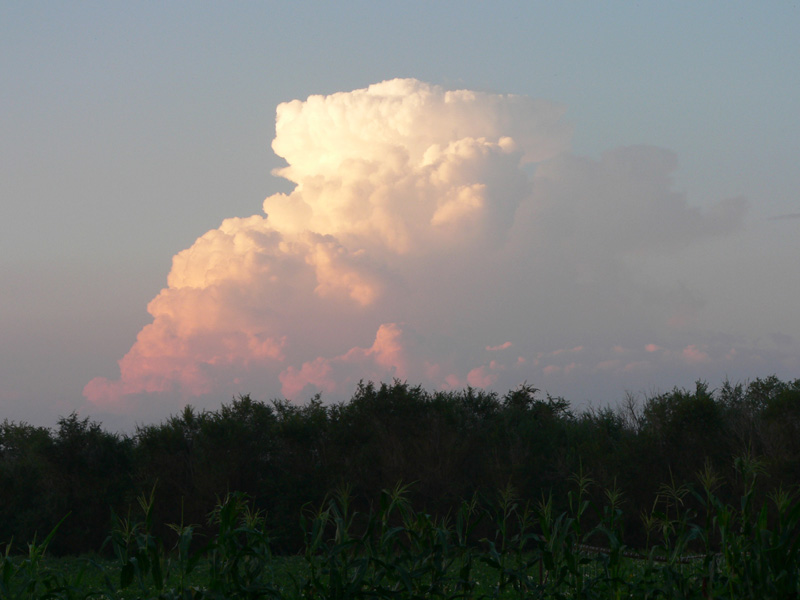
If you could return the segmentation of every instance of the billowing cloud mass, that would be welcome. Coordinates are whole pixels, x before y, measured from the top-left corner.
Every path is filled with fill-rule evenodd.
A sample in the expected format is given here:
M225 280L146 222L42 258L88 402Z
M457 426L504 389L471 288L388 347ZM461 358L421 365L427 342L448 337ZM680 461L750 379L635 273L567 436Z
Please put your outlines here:
M674 278L655 278L649 268L664 257L736 232L743 225L745 201L727 199L701 211L672 187L677 158L667 150L650 147L616 148L596 160L569 154L570 129L560 105L527 97L445 89L410 79L396 79L353 91L279 104L273 149L288 164L274 173L294 183L292 192L267 197L261 215L228 219L174 257L166 288L147 306L154 320L142 329L130 351L121 360L118 379L94 378L83 394L97 407L122 410L148 400L190 402L207 395L217 402L238 393L303 400L315 392L346 398L359 379L388 380L396 377L435 388L496 385L508 389L525 380L558 393L568 381L582 377L623 387L648 383L651 374L715 366L723 370L773 350L733 335L723 336L702 329L700 320L709 300Z

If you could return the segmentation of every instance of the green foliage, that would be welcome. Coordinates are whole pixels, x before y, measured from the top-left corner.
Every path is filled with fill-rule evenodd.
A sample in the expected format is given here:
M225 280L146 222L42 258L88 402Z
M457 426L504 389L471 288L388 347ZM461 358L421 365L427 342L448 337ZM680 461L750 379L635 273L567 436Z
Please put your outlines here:
M381 492L375 509L362 513L353 507L350 487L343 486L316 507L306 506L299 523L304 537L301 562L274 556L263 515L245 494L232 493L219 500L207 521L215 530L204 546L192 550L195 525L173 524L174 545L167 549L152 533L156 491L138 497L139 518L118 519L108 539L116 558L112 565L94 559L65 574L46 561L44 552L57 534L54 529L42 544L31 543L25 556L13 557L7 548L0 564L0 595L4 600L85 599L89 598L179 600L407 598L411 599L570 598L749 598L786 599L800 596L800 501L795 493L778 489L762 504L753 496L763 465L746 454L735 460L744 490L734 505L723 502L714 492L719 478L707 468L697 475L702 488L694 494L688 484L665 483L650 516L660 531L658 540L636 549L625 545L621 514L622 493L616 488L603 490L604 503L598 505L589 498L596 483L582 470L571 476L565 511L558 511L552 494L533 505L508 486L483 501L475 497L461 502L453 517L439 518L415 508L410 499L413 486L399 485ZM704 518L687 506L687 499L695 494L709 518ZM476 540L474 535L481 522L490 535Z
M44 556L58 529L67 517L64 517L40 544L35 539L27 545L27 555L15 559L11 554L11 543L7 544L0 565L0 597L4 600L25 600L43 598L63 599L84 598L90 596L81 591L83 576L83 569L70 578L65 578L58 572L47 568L43 563Z
M644 398L629 396L621 406L575 410L565 399L548 396L526 383L504 395L473 389L431 392L404 382L359 384L350 402L326 405L318 395L302 406L285 401L261 402L243 395L213 411L187 408L161 423L139 427L131 437L105 433L98 424L74 414L61 419L53 430L6 422L0 423L0 544L43 537L69 512L49 551L60 555L98 551L112 526L111 514L125 515L141 491L156 488L159 501L152 506L150 535L168 548L176 532L169 524L186 523L187 552L196 552L221 526L207 518L219 500L233 490L246 494L270 534L270 549L278 554L299 553L307 542L297 524L303 505L322 506L326 490L349 485L349 509L365 520L376 497L399 481L415 482L405 493L409 502L435 520L459 514L461 499L477 496L483 503L499 489L513 489L523 506L551 496L555 515L576 510L577 492L569 475L576 472L590 473L594 483L579 493L588 506L605 506L607 489L626 490L613 514L619 522L620 543L640 546L667 538L682 526L674 515L691 510L702 521L708 545L718 543L705 495L689 492L673 499L662 483L688 481L705 468L717 478L713 491L723 504L735 504L742 493L742 475L734 467L733 457L748 451L760 457L762 473L752 488L753 502L764 503L774 489L791 489L800 478L800 381L786 382L770 377L743 384L724 383L715 390L705 383ZM470 533L471 541L493 538L486 520L478 520Z
M74 414L59 419L55 432L25 424L15 425L5 421L0 427L0 541L6 542L12 538L27 539L48 534L67 512L72 515L61 527L60 534L52 543L51 550L57 553L72 553L99 548L110 524L106 517L109 513L109 506L127 504L132 487L131 440L103 431L99 425Z

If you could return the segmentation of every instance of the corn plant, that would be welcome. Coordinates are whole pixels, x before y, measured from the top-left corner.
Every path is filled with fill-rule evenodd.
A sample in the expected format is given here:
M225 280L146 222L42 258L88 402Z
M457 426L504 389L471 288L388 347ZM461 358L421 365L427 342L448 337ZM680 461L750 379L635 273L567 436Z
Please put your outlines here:
M135 582L138 588L138 593L148 598L152 591L161 592L164 586L164 576L165 558L160 539L153 532L153 513L155 497L155 486L147 497L143 493L136 499L144 516L144 521L132 521L130 515L124 518L113 515L115 524L105 543L110 544L120 569L118 587L106 576L107 591L112 598L118 598L118 590L125 590Z
M720 480L709 464L698 474L699 492L672 480L660 488L658 499L644 523L652 530L645 548L638 550L625 546L622 492L614 486L604 492L602 507L588 500L592 480L583 471L571 478L576 487L566 497L566 510L558 513L552 494L533 505L521 498L510 485L483 503L475 495L451 514L439 518L411 506L408 485L382 491L375 509L362 513L354 510L351 489L343 486L315 509L306 507L301 522L306 542L301 567L289 569L287 559L273 556L264 514L254 509L249 498L241 493L227 493L209 515L209 535L198 545L198 526L182 523L168 526L177 536L174 546L165 546L153 532L155 490L138 498L141 519L117 518L107 541L115 557L115 574L98 560L83 562L79 572L69 576L49 566L44 554L57 528L41 543L31 542L26 556L12 557L10 543L0 561L0 599L5 600L131 600L194 600L409 599L480 600L514 598L557 600L571 598L625 599L800 598L800 502L796 491L779 488L761 502L755 496L759 462L746 456L736 464L744 486L737 504L725 504L716 493ZM91 564L103 569L104 583L93 588L84 583L83 575ZM479 524L489 534L476 541ZM689 498L696 499L697 512L690 506Z
M231 493L219 502L211 516L211 523L218 528L217 534L205 549L208 566L208 581L205 597L222 599L233 598L281 598L281 592L274 584L273 568L274 563L270 547L270 537L265 528L265 520L263 514L249 506L246 495L239 493Z
M20 559L16 559L11 556L12 542L7 543L0 565L0 597L4 600L36 600L40 599L67 600L84 600L93 594L83 590L82 582L87 563L71 578L44 566L44 559L47 548L60 526L69 515L67 515L54 527L42 542L38 543L35 539L27 545L27 554Z

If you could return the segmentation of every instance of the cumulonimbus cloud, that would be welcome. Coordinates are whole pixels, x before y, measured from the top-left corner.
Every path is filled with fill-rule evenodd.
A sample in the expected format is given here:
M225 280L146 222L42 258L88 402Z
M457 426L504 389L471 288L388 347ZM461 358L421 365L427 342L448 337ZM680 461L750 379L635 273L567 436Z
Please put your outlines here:
M166 288L147 306L154 321L143 328L129 352L119 362L119 378L94 378L83 390L90 403L108 409L157 394L187 401L205 395L254 392L298 398L317 391L346 394L357 379L405 378L434 386L515 384L536 374L566 374L581 369L576 352L567 363L554 349L594 343L596 348L638 344L644 356L669 326L670 318L686 307L640 283L624 258L735 230L743 221L744 201L734 199L702 212L671 188L676 159L670 152L648 147L613 150L598 160L569 155L570 126L563 121L564 106L528 97L446 89L411 79L395 79L352 91L279 104L273 148L288 164L274 173L296 185L291 192L266 197L261 215L228 219L174 257ZM709 356L696 345L684 358ZM634 357L615 358L619 365L635 363ZM650 302L648 292L666 300ZM545 364L547 356L564 363Z

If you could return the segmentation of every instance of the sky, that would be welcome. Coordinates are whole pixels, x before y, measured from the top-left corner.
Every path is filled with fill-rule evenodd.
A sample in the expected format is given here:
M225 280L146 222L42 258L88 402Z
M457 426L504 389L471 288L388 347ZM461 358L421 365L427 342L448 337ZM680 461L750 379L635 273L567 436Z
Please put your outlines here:
M503 393L524 382L581 406L602 406L708 381L713 386L775 374L784 379L800 378L800 168L798 3L294 2L192 3L2 2L0 11L0 419L49 426L74 411L119 430L162 420L187 404L212 411L239 394L304 403L319 392L330 403L350 398L359 380L404 380L431 390L479 387Z

